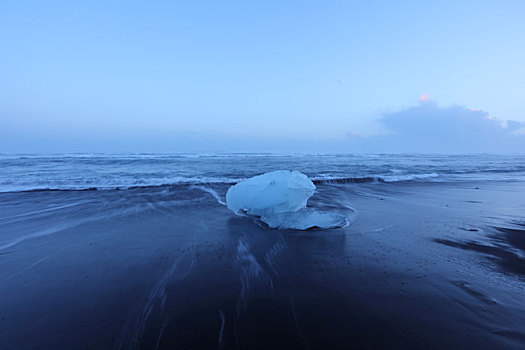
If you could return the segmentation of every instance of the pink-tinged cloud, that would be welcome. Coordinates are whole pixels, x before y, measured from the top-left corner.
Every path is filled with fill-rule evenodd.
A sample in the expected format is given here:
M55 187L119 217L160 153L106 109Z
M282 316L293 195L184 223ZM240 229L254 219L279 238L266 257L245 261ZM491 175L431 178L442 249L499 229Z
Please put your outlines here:
M426 102L429 101L429 97L427 93L425 93L421 96L420 96L419 100L422 102Z
M525 137L522 133L525 128L525 123L521 122L508 120L504 122L484 111L474 111L461 106L440 107L430 101L419 105L384 115L379 121L389 130L389 134L368 138L356 138L354 142L355 151L370 152L411 152L434 153L515 153L525 149Z

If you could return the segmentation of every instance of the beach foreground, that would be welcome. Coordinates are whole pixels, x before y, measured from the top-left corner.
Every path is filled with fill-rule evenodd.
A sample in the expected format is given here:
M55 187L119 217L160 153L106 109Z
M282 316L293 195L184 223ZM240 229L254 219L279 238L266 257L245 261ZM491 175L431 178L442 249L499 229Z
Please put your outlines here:
M355 212L350 226L338 229L303 231L269 230L247 218L235 216L211 194L224 198L228 185L215 185L205 189L189 186L171 186L104 191L43 191L0 193L0 223L0 348L7 349L156 349L239 348L243 349L356 348L516 348L525 346L525 197L525 183L515 182L422 183L401 182L395 183L321 184L308 204L350 206Z

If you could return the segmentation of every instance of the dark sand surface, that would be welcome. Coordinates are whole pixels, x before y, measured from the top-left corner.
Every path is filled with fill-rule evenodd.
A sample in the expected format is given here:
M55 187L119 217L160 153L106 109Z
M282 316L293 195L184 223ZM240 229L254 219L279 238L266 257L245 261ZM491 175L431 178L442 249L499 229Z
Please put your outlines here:
M357 212L350 227L328 231L293 232L264 229L246 218L236 217L209 194L189 187L103 191L57 191L0 194L0 349L338 349L361 348L436 349L451 348L474 349L525 348L525 183L486 183L471 184L419 184L415 183L320 185L310 204L334 203L352 206ZM226 188L215 188L222 195Z

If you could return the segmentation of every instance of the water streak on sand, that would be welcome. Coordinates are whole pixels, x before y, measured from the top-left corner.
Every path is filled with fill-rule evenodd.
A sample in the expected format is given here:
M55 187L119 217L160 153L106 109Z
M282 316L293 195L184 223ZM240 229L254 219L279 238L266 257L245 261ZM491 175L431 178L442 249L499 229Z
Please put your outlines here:
M129 318L117 342L116 348L130 350L141 348L141 341L150 316L156 306L158 306L161 316L164 318L163 325L160 329L156 344L159 344L165 328L169 322L169 317L165 316L166 294L166 288L168 283L173 280L178 281L185 279L189 273L194 263L193 257L189 263L189 267L181 271L176 268L181 265L181 256L174 262L157 281L143 300L137 307L135 315Z
M55 234L91 221L94 221L91 219L83 219L85 220L80 220L72 223L59 225L54 226L54 227L35 232L34 233L22 236L0 246L0 251L10 248L19 244L25 241L46 236Z
M33 211L29 211L4 217L0 217L0 221L4 224L6 224L24 220L27 220L27 217L50 213L68 208L75 207L79 207L93 202L89 200L82 200L84 201L79 201L72 203L57 205L46 208L39 210ZM15 219L11 221L10 219Z
M239 295L239 301L237 307L237 316L239 317L242 312L246 310L247 300L249 294L251 290L258 282L262 282L266 286L273 290L273 281L257 261L256 257L253 255L247 242L241 237L238 242L237 251L237 263L240 269L241 289Z
M157 337L155 348L155 350L158 350L160 346L160 343L164 334L164 332L167 326L171 320L171 317L168 316L167 318L166 316L160 328L159 333Z
M308 344L306 340L300 327L298 317L296 311L296 307L293 298L290 298L290 305L294 324L295 330L296 333L302 345L303 350L304 349L308 349Z
M148 209L160 210L162 213L162 207L157 204L150 203L143 204L137 204L122 210L116 209L109 212L97 213L97 215L92 215L82 219L72 219L63 223L55 223L52 227L44 229L28 234L19 237L1 245L0 246L0 251L13 247L25 241L52 235L77 227L85 224L108 219L114 217L137 214ZM67 209L67 206L63 207Z
M219 314L221 321L221 325L218 338L218 348L219 350L224 348L223 344L223 340L225 323L225 317L224 313L222 309L219 310Z
M272 271L275 275L276 276L278 276L278 273L274 265L275 258L277 258L287 247L287 246L286 242L282 236L280 238L265 255L264 258L267 264Z

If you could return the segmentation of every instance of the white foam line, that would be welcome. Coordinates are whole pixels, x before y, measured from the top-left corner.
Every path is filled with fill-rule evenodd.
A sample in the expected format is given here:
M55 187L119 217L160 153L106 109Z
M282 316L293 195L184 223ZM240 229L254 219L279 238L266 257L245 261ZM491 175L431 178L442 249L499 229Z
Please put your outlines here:
M20 237L17 238L10 242L0 246L0 251L10 248L14 246L27 240L33 239L46 236L52 235L57 233L86 223L109 218L125 214L125 211L117 212L110 213L106 215L79 220L70 224L58 225L54 227ZM126 212L130 213L132 209L136 210L136 208L129 208ZM142 211L143 209L136 211L138 212Z
M206 192L210 194L216 199L219 204L226 206L226 204L220 197L216 191L210 188L203 186L197 185L194 185L190 186L190 189L198 189L204 192Z
M39 259L18 272L11 275L0 281L0 284L13 279L21 275L27 271L39 265L43 262L49 259L52 255L48 255Z
M10 216L6 217L0 218L0 220L5 220L17 218L34 215L46 213L48 212L66 208L73 207L78 205L82 205L93 201L88 200L86 201L79 201L79 202L62 205L57 206L40 210L31 212L27 212Z
M52 255L49 255L45 256L33 263L28 266L24 269L25 271L29 270L38 265L44 261L50 258L51 256Z
M32 239L46 236L51 235L70 228L77 226L91 220L83 220L80 222L78 222L72 225L64 225L57 227L49 229L44 230L24 236L18 238L10 242L0 246L0 251L10 248L24 241Z

